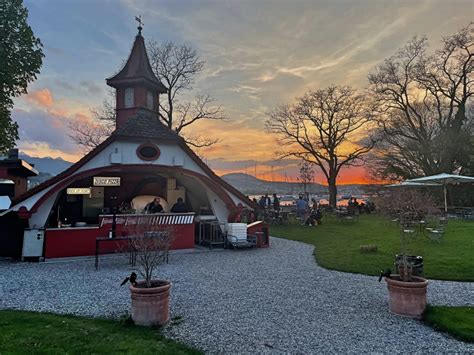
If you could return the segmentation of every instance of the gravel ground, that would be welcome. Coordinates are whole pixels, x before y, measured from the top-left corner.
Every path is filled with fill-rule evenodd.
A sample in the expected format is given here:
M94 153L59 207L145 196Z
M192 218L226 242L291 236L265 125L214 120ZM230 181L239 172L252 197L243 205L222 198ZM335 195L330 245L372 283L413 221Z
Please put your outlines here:
M474 353L474 345L463 343L437 332L417 321L392 315L388 311L388 296L385 283L378 283L376 277L329 271L317 266L314 260L312 246L294 241L272 238L270 249L210 251L171 255L170 263L161 268L160 277L172 280L171 309L172 317L179 318L164 329L166 335L210 353L230 352L235 353L275 352L296 353L334 352L355 353L378 352L451 352ZM22 263L0 262L0 308L10 308L115 318L127 314L130 304L128 288L118 286L131 270L123 257L115 256L102 258L99 271L95 271L93 259L40 263ZM428 290L428 302L435 305L474 305L474 283L431 281Z

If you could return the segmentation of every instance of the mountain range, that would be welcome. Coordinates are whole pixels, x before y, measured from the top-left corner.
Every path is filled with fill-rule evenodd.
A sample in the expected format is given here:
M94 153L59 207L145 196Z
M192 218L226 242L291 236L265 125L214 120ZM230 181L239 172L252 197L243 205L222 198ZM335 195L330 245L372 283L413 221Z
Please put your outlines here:
M74 163L61 159L63 158L56 158L46 157L42 158L38 157L32 157L20 152L19 158L24 160L29 163L34 165L35 169L41 172L49 174L53 176L58 174L72 165Z
M253 176L242 173L231 173L221 176L221 178L241 192L247 195L252 195L271 194L275 193L279 195L297 195L304 192L304 187L302 183L298 182L267 181L259 179ZM343 195L359 195L363 194L361 187L365 185L357 185L342 185L338 186L338 194ZM311 195L315 195L324 196L328 194L328 187L317 183L311 183L306 185L306 191Z

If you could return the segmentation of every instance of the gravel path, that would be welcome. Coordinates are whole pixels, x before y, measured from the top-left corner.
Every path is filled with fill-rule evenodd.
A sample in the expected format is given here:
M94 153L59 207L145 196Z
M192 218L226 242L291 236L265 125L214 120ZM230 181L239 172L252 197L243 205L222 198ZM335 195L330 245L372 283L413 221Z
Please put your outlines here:
M226 352L253 353L268 352L305 353L328 352L360 353L373 352L474 352L474 345L463 343L437 332L417 321L392 315L388 311L388 296L385 283L378 283L376 277L329 271L317 266L312 255L313 246L272 237L270 249L202 252L171 255L170 264L161 267L161 277L172 280L171 308L172 316L180 318L165 329L166 335L210 353ZM130 304L128 288L118 286L130 270L122 256L101 259L100 271L94 271L93 259L62 262L34 263L20 263L0 262L0 308L10 308L105 317L119 317L127 313ZM435 305L474 305L474 283L430 281L428 302Z

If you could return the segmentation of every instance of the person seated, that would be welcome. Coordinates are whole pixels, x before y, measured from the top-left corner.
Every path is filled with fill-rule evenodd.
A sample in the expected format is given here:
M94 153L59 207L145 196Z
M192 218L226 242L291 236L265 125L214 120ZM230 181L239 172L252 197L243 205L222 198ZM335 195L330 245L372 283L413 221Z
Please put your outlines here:
M165 211L160 203L160 199L159 197L155 197L154 200L146 205L145 210L148 213L160 213Z
M119 205L118 209L119 213L124 214L130 213L134 212L132 210L131 204L128 202L124 201Z
M312 210L312 214L314 221L318 224L316 225L321 225L322 223L322 213L319 207L317 208Z
M310 226L314 226L322 224L322 214L319 208L314 209L313 207L310 212L310 214L306 220L305 224Z
M172 207L170 211L170 212L175 213L184 213L188 212L187 206L186 205L181 197L177 199L177 201Z

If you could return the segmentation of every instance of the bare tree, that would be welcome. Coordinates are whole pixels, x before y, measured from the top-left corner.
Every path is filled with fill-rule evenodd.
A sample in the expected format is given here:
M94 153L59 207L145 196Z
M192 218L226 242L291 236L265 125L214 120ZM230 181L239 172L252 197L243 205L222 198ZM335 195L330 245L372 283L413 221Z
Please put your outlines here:
M338 175L342 167L357 164L363 155L370 151L374 144L372 139L361 139L357 137L360 132L372 119L371 111L367 104L364 96L356 94L355 90L349 87L331 86L325 89L311 91L297 100L295 104L280 106L270 113L270 117L266 122L267 131L278 134L282 145L288 148L279 154L281 158L292 156L317 165L323 172L328 183L330 205L336 207L337 184L336 184Z
M472 143L472 110L470 110L473 85L472 71L473 67L473 48L472 23L453 35L443 38L441 48L435 51L433 55L427 55L428 43L427 38L414 38L404 47L378 67L369 76L369 89L374 95L378 108L378 119L379 127L376 133L382 138L377 148L375 158L379 172L383 177L398 178L408 178L416 176L436 174L444 172L448 173L467 167L474 147Z
M148 43L148 50L152 67L157 76L167 89L166 98L160 100L160 117L169 129L173 129L185 139L187 143L195 147L204 147L209 146L217 142L217 139L199 137L199 136L186 134L186 128L198 121L203 120L225 120L226 116L224 115L220 106L215 106L213 97L206 95L196 95L194 101L190 102L181 102L180 97L186 92L192 90L196 76L202 72L205 63L200 58L196 50L186 45L177 45L172 42L166 42L160 45L156 42L152 41Z
M172 227L165 227L154 223L155 216L152 215L148 216L142 216L138 218L135 224L128 225L126 229L131 237L131 245L136 255L136 261L138 265L138 272L144 279L146 287L153 287L153 272L166 260L170 248L174 239L174 231Z
M303 187L305 195L306 195L307 191L307 185L311 183L313 180L313 176L314 172L312 168L312 163L311 165L308 161L302 160L299 167L299 179L303 185Z
M74 121L69 124L69 131L68 136L77 144L82 147L86 153L93 149L107 138L114 131L115 127L116 112L115 107L115 94L112 90L108 92L109 98L104 100L102 105L91 110L93 118L93 122L80 122Z
M429 217L439 215L439 211L436 207L435 203L430 195L411 188L401 188L399 187L388 191L385 189L379 192L375 200L378 209L384 216L398 220L399 224L399 231L401 246L401 259L399 264L397 261L400 276L402 280L408 282L411 278L412 269L414 264L409 261L408 250L408 243L414 238L407 238L408 234L403 231L412 228L421 220L425 220Z

